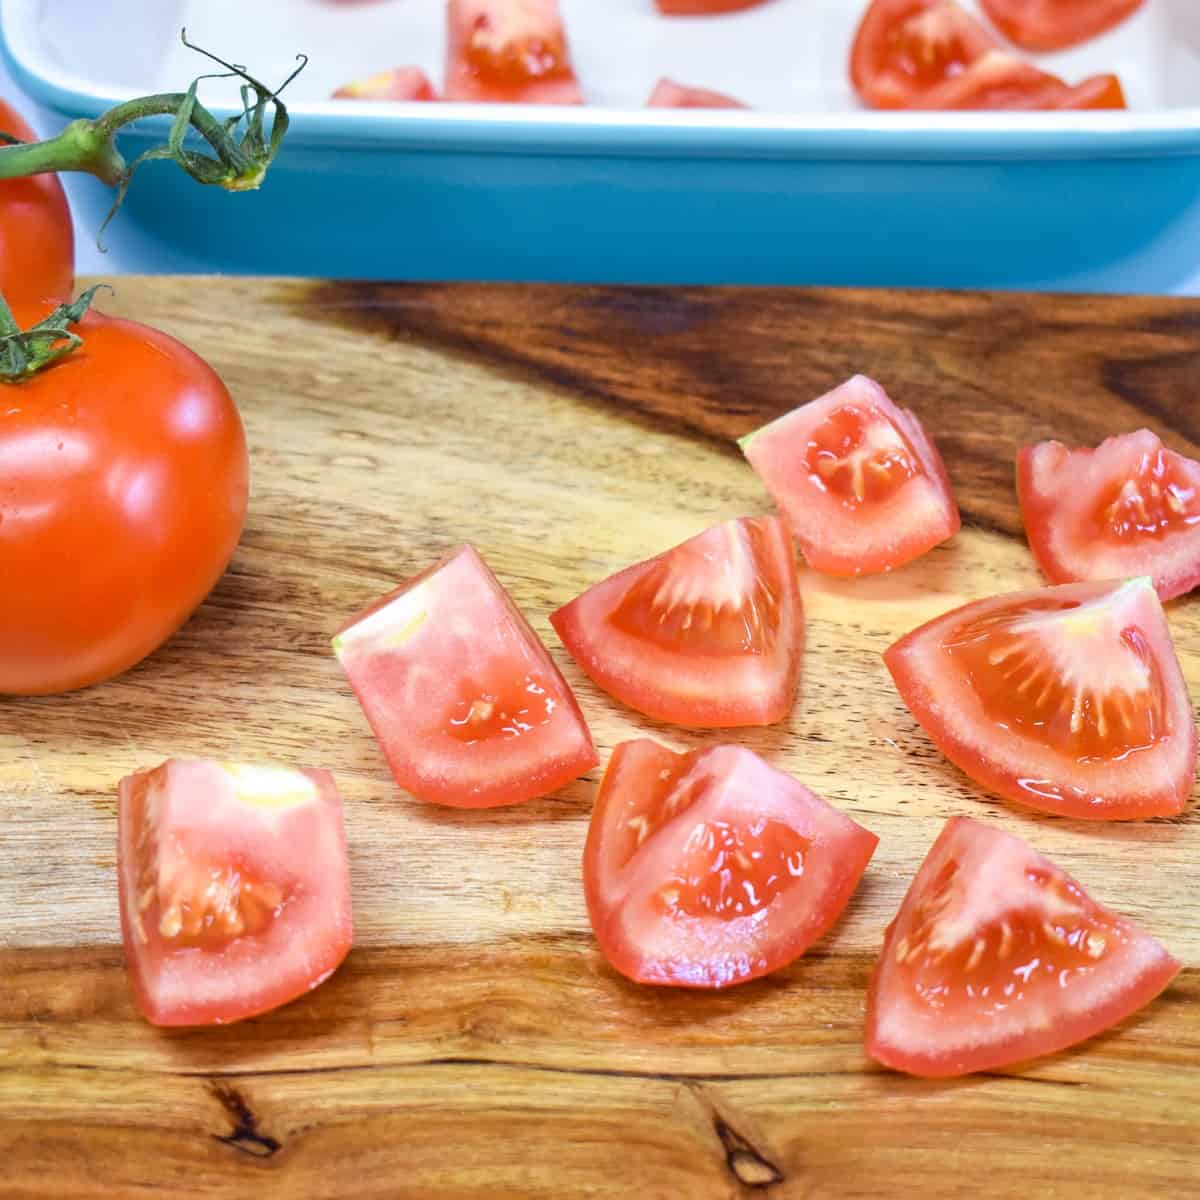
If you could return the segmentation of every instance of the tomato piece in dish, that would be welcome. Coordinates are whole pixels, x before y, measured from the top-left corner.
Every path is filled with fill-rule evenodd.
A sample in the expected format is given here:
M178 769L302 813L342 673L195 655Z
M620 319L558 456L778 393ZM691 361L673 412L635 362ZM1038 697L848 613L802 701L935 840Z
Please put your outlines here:
M334 99L346 99L392 101L435 101L437 97L434 88L425 73L419 67L409 66L380 72L344 85L333 93Z
M313 989L329 977L349 952L353 937L350 884L341 799L328 771L171 759L155 769L137 772L120 781L118 807L118 872L122 931L128 969L138 1009L154 1024L166 1026L225 1024L268 1011Z
M793 962L833 925L858 885L879 839L789 776L741 746L724 745L678 754L646 738L617 745L604 776L591 820L584 855L584 884L590 919L603 954L618 971L637 982L699 988L720 988L755 978Z
M832 391L739 440L740 446L790 524L810 567L842 577L890 571L916 558L958 531L961 522L941 457L914 414L897 407L877 383L859 375Z
M980 0L985 13L1009 40L1025 49L1033 51L1053 51L1076 45L1104 33L1126 19L1142 6L1143 0Z
M591 679L619 701L657 720L693 727L723 727L772 724L790 712L799 675L804 634L803 613L791 537L779 517L726 521L651 559L625 569L591 588L549 618L568 650Z
M1126 101L1119 79L1111 74L1092 77L1073 87L1062 80L1008 54L1000 52L989 52L958 75L914 98L908 107L917 110L1005 110L1018 111L1104 109L1125 109Z
M946 1077L999 1068L1058 1051L1102 1032L1148 1004L1167 987L1181 966L1155 939L1128 920L1102 907L1072 878L1017 837L965 817L951 817L927 855L888 930L867 996L866 1051L881 1064L918 1076Z
M447 0L448 31L445 99L454 101L515 102L545 104L581 104L583 100L572 65L558 0Z
M1191 702L1161 605L1149 578L1118 583L1081 583L998 596L965 605L920 627L889 648L883 657L908 708L947 757L977 782L1001 796L1039 810L1082 819L1130 819L1176 814L1186 806L1194 782L1197 741Z
M896 109L909 107L920 94L960 75L969 65L997 46L996 38L954 0L873 0L863 15L851 50L850 71L852 84L864 103L878 109Z
M690 16L713 15L738 11L764 4L764 0L654 0L661 14L671 16L679 15Z
M647 102L647 107L654 108L733 109L747 109L747 105L733 98L718 92L681 85L671 80L664 78L659 80Z
M1168 449L1154 432L1143 430L1107 439L1096 448L1072 449L1054 440L1024 447L1018 455L1017 486L1028 542L1045 576L1055 583L1150 575L1161 600L1180 596L1200 584L1200 462Z
M452 807L479 808L514 804L548 794L596 766L599 761L578 703L546 649L499 582L471 546L463 546L351 619L333 639L334 649L400 786L421 799Z

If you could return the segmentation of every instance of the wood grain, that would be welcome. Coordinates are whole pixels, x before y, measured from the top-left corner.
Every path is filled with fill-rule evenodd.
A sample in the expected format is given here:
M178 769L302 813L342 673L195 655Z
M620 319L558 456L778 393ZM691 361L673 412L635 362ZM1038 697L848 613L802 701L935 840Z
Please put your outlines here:
M0 870L0 1146L0 1196L232 1196L509 1197L873 1197L904 1190L929 1196L1180 1196L1196 1194L1200 1139L1200 931L1195 920L1200 833L1195 806L1177 820L1103 827L1026 814L984 797L936 753L895 696L878 653L913 625L970 597L1037 583L1017 515L1011 465L1019 443L1048 435L1088 442L1144 423L1190 454L1200 447L1200 304L1165 300L812 291L575 289L122 279L108 309L160 324L214 362L243 407L255 464L250 524L230 572L195 618L160 652L118 681L69 697L0 701L0 796L6 815ZM473 540L531 618L579 695L602 753L641 730L680 748L712 739L643 721L597 692L561 651L546 616L589 583L723 518L765 510L767 498L729 440L858 370L874 374L937 433L968 523L961 537L894 576L848 584L803 574L809 633L801 698L788 722L738 736L877 831L882 843L862 888L834 932L789 970L718 996L638 988L613 974L593 947L582 900L578 864L598 771L545 801L478 814L435 810L398 793L327 645L342 617L462 540ZM293 761L332 768L345 794L356 910L357 945L343 969L316 993L271 1015L226 1029L162 1033L135 1016L124 980L114 878L116 780L173 753ZM864 988L885 925L944 818L962 811L1026 836L1109 904L1144 923L1186 963L1182 976L1153 1007L1088 1045L1011 1072L947 1083L912 1081L873 1067L860 1046ZM1200 606L1185 598L1168 609L1189 684L1200 695Z

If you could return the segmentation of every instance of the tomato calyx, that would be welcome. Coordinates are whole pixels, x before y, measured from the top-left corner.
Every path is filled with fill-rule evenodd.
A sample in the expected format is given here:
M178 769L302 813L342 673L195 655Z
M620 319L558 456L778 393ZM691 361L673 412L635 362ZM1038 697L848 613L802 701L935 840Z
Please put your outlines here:
M90 307L96 293L108 285L95 285L84 292L73 302L62 304L27 330L22 330L2 294L0 294L0 381L7 383L24 382L83 345L83 339L69 327L80 321Z

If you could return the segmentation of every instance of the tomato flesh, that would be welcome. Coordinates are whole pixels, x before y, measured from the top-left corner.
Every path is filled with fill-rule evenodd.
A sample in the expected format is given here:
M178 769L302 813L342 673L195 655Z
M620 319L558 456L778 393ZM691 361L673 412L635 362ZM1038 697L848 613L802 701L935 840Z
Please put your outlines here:
M1017 837L964 817L951 817L927 855L888 930L869 990L866 1041L868 1053L885 1066L920 1076L947 1077L1003 1067L1067 1048L1107 1029L1153 1000L1176 975L1181 966L1154 938L1093 900L1077 882Z
M602 952L617 970L638 982L700 988L719 988L753 979L792 962L833 925L856 888L879 839L793 779L744 748L727 745L678 754L646 738L617 745L604 776L589 829L584 858L584 881L590 919Z
M10 305L27 302L60 301L70 298L74 280L74 236L70 212L62 185L54 174L42 174L30 177L0 181L0 288ZM37 141L35 133L10 106L0 100L0 130L24 142Z
M573 70L558 0L449 0L445 98L449 100L559 104L581 104L583 99Z
M1075 86L1069 86L1059 78L1002 52L988 52L957 76L917 96L908 106L913 109L938 110L1006 110L1023 111L1085 109L1125 109L1126 102L1119 79L1111 74L1092 77Z
M985 13L1009 40L1025 49L1035 51L1053 51L1069 47L1098 36L1125 20L1142 6L1143 0L980 0Z
M1017 486L1028 542L1043 572L1053 583L1150 575L1162 601L1182 595L1200 584L1200 462L1166 448L1156 434L1145 429L1105 440L1099 447L1074 449L1053 441L1022 448L1017 459Z
M268 1011L320 985L347 956L353 937L349 875L340 796L328 771L172 759L152 770L138 772L120 781L118 808L120 909L127 964L138 1009L154 1024L171 1026L227 1023Z
M740 441L743 452L786 517L810 567L830 574L850 576L888 571L909 562L956 533L961 523L941 457L914 415L898 408L876 382L858 375L831 392L783 416Z
M392 101L437 101L436 92L425 73L414 65L376 73L344 85L333 93L334 99L346 99Z
M554 791L598 764L594 746L577 702L540 640L473 547L464 545L348 622L334 639L333 646L400 786L423 800L455 807L479 808L516 804Z
M1148 578L1121 583L1085 583L1012 594L969 604L922 626L891 647L883 657L906 704L944 754L977 782L1004 797L1038 810L1085 819L1131 819L1180 813L1189 799L1195 774L1196 730L1190 701L1161 606Z
M593 681L621 702L655 719L698 728L771 724L790 711L799 675L804 632L794 553L786 527L778 518L742 519L719 524L657 557L629 567L595 586L552 615L551 622L570 653Z
M746 109L748 106L733 98L718 92L684 86L664 78L659 80L647 102L648 108L732 109Z
M742 10L760 5L765 0L655 0L659 13L669 16L698 16L722 14Z

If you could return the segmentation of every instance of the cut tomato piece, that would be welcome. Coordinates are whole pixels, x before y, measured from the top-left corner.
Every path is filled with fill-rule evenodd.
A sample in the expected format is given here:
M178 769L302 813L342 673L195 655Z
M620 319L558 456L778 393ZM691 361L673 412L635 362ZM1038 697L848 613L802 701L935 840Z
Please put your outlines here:
M985 13L1010 41L1030 51L1051 51L1073 46L1104 33L1126 19L1142 6L1143 0L980 0Z
M435 101L437 97L434 88L425 73L419 67L409 66L376 73L345 85L333 93L334 99L346 99L392 101Z
M748 106L733 98L718 92L684 86L664 78L659 80L647 102L647 107L707 109L746 109Z
M350 885L341 801L332 776L327 771L221 763L205 760L171 760L152 770L140 771L120 781L118 807L118 872L122 931L128 970L139 1011L154 1024L167 1026L225 1024L268 1011L313 989L329 977L349 952L353 937Z
M680 755L646 738L617 745L604 776L591 820L584 855L584 884L590 920L603 954L617 970L637 982L717 989L756 978L794 961L833 925L858 885L877 844L876 836L747 749L727 744Z
M447 0L448 31L445 94L447 100L552 104L581 104L583 100L572 65L558 0Z
M656 0L657 7L664 16L699 16L720 14L738 11L757 6L765 2L765 0Z
M914 98L908 108L923 110L1014 110L1125 109L1126 103L1119 79L1112 74L1092 77L1075 86L1069 86L1059 78L1005 53L989 52L958 75Z
M946 756L978 783L1002 796L1041 811L1087 819L1131 819L1179 813L1187 803L1194 780L1197 743L1192 706L1161 606L1149 578L1122 583L1082 583L999 596L962 606L908 634L885 653L885 661L907 706Z
M872 0L861 21L851 51L850 74L854 88L865 103L879 109L907 108L919 95L961 74L967 67L997 45L996 39L954 0Z
M770 724L785 717L791 708L799 675L804 633L802 606L791 539L781 519L766 518L725 521L654 558L625 569L598 584L553 614L550 620L568 650L593 681L623 703L657 720L693 727L723 727Z
M1154 938L1091 899L1077 882L1017 837L965 817L951 817L924 860L886 934L883 949L871 981L867 1004L866 1049L875 1060L897 1070L925 1077L947 1077L1003 1067L1064 1049L1098 1034L1145 1006L1167 987L1181 966Z
M1043 572L1053 583L1150 575L1162 601L1182 595L1200 584L1200 463L1166 448L1158 436L1146 429L1105 440L1098 448L1073 449L1053 440L1022 448L1017 459L1017 486L1028 542Z
M334 638L333 646L400 786L423 800L454 807L479 808L515 804L550 793L597 765L598 758L579 706L546 649L474 548L465 545L353 618Z
M942 460L915 415L896 406L876 382L857 375L837 389L785 415L739 441L743 451L788 521L810 567L829 574L853 576L891 570L912 560L959 531L961 522Z

